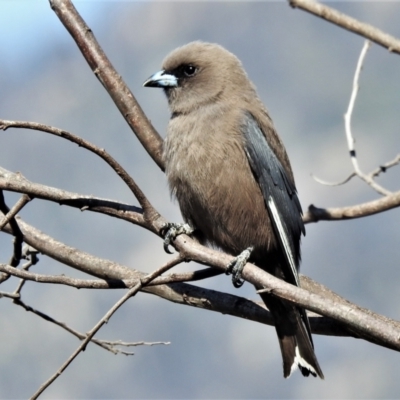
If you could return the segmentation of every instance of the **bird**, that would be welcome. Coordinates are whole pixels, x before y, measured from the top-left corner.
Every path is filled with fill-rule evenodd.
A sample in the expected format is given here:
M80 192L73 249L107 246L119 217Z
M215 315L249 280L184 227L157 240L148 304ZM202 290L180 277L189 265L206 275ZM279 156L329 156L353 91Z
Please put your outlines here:
M202 244L219 249L238 258L230 267L235 272L234 283L237 287L241 286L240 271L247 260L278 278L300 287L298 271L300 263L300 239L305 233L302 212L288 155L269 114L238 58L219 44L195 41L175 49L164 59L161 69L144 82L143 86L162 88L165 93L171 113L163 148L165 170L171 194L178 201L182 216L192 235ZM309 321L304 309L283 301L269 293L260 293L261 298L273 316L283 361L283 374L285 378L298 368L304 376L324 377L315 354Z

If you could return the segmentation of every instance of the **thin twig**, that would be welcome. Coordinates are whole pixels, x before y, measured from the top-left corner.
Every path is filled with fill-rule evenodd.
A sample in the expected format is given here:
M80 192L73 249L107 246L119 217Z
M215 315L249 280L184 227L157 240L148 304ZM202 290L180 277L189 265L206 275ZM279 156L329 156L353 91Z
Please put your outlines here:
M44 132L66 139L95 154L103 160L112 168L128 187L141 205L145 213L147 213L149 218L158 214L142 191L133 179L123 167L109 154L104 150L84 139L64 130L51 126L35 122L19 121L0 120L0 129L6 130L10 128L18 128L34 130Z
M4 297L14 299L19 299L20 297L20 295L19 294L6 292L0 291L0 298Z
M392 193L378 184L370 177L363 173L360 167L358 162L356 153L354 136L353 136L351 128L351 118L353 113L354 107L358 92L359 88L359 80L365 58L368 51L371 45L370 41L366 40L363 47L358 60L356 69L353 81L352 91L349 103L348 108L344 116L345 126L345 130L349 152L352 164L356 174L376 191L382 195L388 195Z
M50 386L65 370L78 355L80 352L84 351L87 345L103 325L107 323L114 313L130 298L136 295L140 290L151 282L155 278L183 261L182 256L178 255L177 256L155 271L142 279L132 288L117 302L111 308L92 329L88 332L86 337L74 352L53 376L48 379L33 395L31 398L33 400L38 398L44 390Z
M14 218L17 213L28 203L32 200L27 194L23 194L21 197L4 217L0 222L0 230L2 230L5 225L13 218Z
M172 342L164 342L160 341L156 342L148 342L144 341L134 342L124 342L120 340L119 341L115 341L101 340L102 343L115 347L116 346L130 347L145 346L165 345L168 345Z
M377 192L382 195L386 196L392 194L392 193L374 181L372 174L366 175L361 169L358 162L355 146L355 140L351 128L351 120L359 88L359 80L365 58L368 51L371 45L371 41L366 40L359 57L356 68L353 81L352 90L348 107L346 112L344 115L345 131L350 158L354 169L354 172L341 182L334 183L330 183L314 177L315 180L322 184L332 186L341 185L348 182L352 177L357 176L365 182Z
M14 305L15 304L22 307L25 311L30 312L35 315L38 316L46 321L51 323L62 328L76 337L81 340L85 339L86 335L79 332L70 327L66 324L53 318L46 314L28 305L24 301L23 302L18 294L14 301ZM99 340L95 338L92 338L92 342L103 348L116 354L119 352L117 351L106 344L104 344Z
M17 225L14 219L16 215L31 199L27 194L23 194L14 206L6 213L4 217L0 222L0 232L11 220L14 227L15 232L21 232L17 229ZM15 248L13 258L11 261L14 265L17 263L17 259L15 251L16 249L18 253L22 244L22 239L20 238L15 240ZM0 282L3 282L8 279L9 276L6 274L0 274ZM3 195L1 194L3 203L2 207L4 211L7 209L5 204Z
M12 217L8 222L11 228L12 233L14 237L13 244L14 249L13 254L8 264L15 267L18 266L22 257L22 253L23 235L19 227L15 217ZM4 215L8 215L10 212L10 210L5 202L4 195L2 190L0 190L0 210ZM1 278L1 282L9 278L3 276ZM4 225L3 229L6 227Z
M344 116L345 124L345 130L347 142L350 154L354 169L356 173L361 173L356 157L355 142L353 135L351 131L351 118L353 111L359 88L359 80L365 58L368 50L372 44L368 41L365 41L357 63L356 69L353 80L352 90L349 103L348 108Z
M86 337L86 335L72 328L66 324L53 318L46 314L28 305L22 301L19 294L12 293L12 294L0 292L0 298L2 294L6 297L9 297L15 299L14 303L22 307L28 312L30 312L46 321L54 324L60 327L73 335L79 339L83 341ZM169 344L169 342L156 342L152 343L142 342L127 342L115 341L103 340L93 337L91 341L100 347L115 354L130 355L134 355L134 353L122 350L117 347L118 346L128 347L141 345L141 344L150 346L154 344Z
M7 266L9 271L28 271L31 266L34 265L32 261L32 260L24 264L21 270L18 270L17 268L9 266ZM25 278L21 278L21 279L17 287L14 292L14 294L20 294L22 289L25 284L27 280ZM2 269L3 272L5 272L5 269ZM0 268L2 265L3 264L0 264ZM15 276L14 274L10 274L10 275L14 275Z
M97 289L124 288L128 288L137 283L138 279L112 280L114 279L106 280L93 280L72 278L64 275L47 275L29 272L24 269L20 269L4 264L0 264L0 271L19 278L26 281L26 280L40 283L59 284L81 289Z
M358 175L354 172L352 172L348 177L341 181L337 182L331 182L325 181L312 174L311 175L315 181L323 185L330 186L340 186L345 184L350 181L353 177L357 176Z
M32 182L27 179L21 174L12 172L0 167L0 189L21 193L25 193L32 197L42 199L82 210L89 210L118 218L135 224L147 228L147 224L143 217L143 210L135 206L121 203L116 201L89 196L60 189Z
M378 177L381 173L384 173L389 169L395 166L400 164L400 154L398 154L394 159L380 166L371 172L369 175L371 178L372 180L374 177Z
M395 166L400 164L400 154L398 154L394 159L383 164L369 173L368 175L367 173L368 178L372 180L377 177L382 173L388 172L387 171L387 170ZM357 176L356 172L352 172L349 176L342 181L336 182L328 182L321 179L317 177L312 174L313 179L319 183L323 185L332 186L339 186L344 184L350 181L353 177Z
M0 263L0 272L2 272L16 277L21 278L22 282L29 281L51 284L60 284L81 289L120 289L132 287L141 278L133 279L120 279L94 280L73 278L63 275L45 275L26 271L32 264L30 263L25 265L23 269L18 269L9 265ZM201 270L182 273L175 273L154 279L148 286L162 285L171 283L196 281L220 275L222 272L212 268L207 268ZM19 293L22 285L20 284L14 293Z
M23 265L22 270L27 272L31 266L35 265L38 263L39 259L37 254L39 253L37 250L32 247L26 244L23 248L23 258L27 259L29 261ZM14 292L14 294L16 294L20 295L22 289L26 282L26 279L22 278ZM19 271L15 268L10 266L11 269Z

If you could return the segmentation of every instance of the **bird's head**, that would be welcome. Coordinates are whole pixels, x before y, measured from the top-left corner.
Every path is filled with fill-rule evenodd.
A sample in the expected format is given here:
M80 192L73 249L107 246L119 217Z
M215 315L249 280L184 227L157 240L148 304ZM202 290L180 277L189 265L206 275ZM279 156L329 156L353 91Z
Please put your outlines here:
M234 95L234 90L247 89L250 84L240 62L237 57L219 45L197 41L176 49L167 56L163 62L161 71L154 74L144 82L143 86L163 88L167 96L169 103L172 112L187 113L202 106L215 103L224 98Z

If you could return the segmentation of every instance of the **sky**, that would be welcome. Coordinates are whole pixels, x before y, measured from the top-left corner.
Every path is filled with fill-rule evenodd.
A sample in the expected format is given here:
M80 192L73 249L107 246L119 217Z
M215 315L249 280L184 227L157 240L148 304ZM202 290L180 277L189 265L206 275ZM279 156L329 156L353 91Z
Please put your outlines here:
M348 104L356 64L364 39L301 11L292 9L284 2L184 2L76 1L77 8L161 135L165 135L169 114L163 92L142 87L142 83L160 68L163 58L176 47L197 39L220 43L238 56L267 106L291 158L302 206L339 207L376 199L378 195L357 179L337 188L316 183L311 174L330 182L343 180L351 171L344 133L343 115ZM316 351L326 380L305 379L298 373L285 381L282 376L281 358L273 327L175 304L142 293L119 310L98 336L102 338L130 341L170 341L171 345L135 348L135 357L117 356L91 345L41 397L46 398L194 398L361 398L396 398L399 392L399 354L356 339L314 336ZM40 122L66 129L106 149L128 170L160 213L170 221L181 221L178 205L170 200L166 179L140 145L46 1L1 1L0 6L0 118ZM303 246L302 272L357 304L399 320L399 209L371 217L346 222L323 222L307 226ZM34 182L138 205L126 187L98 158L73 145L39 132L8 130L0 135L0 167L19 172ZM93 254L149 273L168 259L160 238L126 223L34 199L20 214L23 219L56 239ZM79 342L66 332L20 309L7 298L0 298L0 398L29 398L76 348ZM364 64L352 125L361 167L367 172L398 155L400 144L398 129L400 78L399 57L373 44ZM25 302L81 331L88 331L122 295L122 291L88 291L28 283L23 292ZM329 5L400 38L399 2L333 2ZM231 287L230 278L216 277L198 285L256 299L255 291L248 283L238 291ZM60 265L43 255L34 272L82 277L81 273ZM378 181L391 190L398 190L399 168L390 171ZM3 233L0 237L1 262L7 262L11 254L11 239ZM9 280L0 289L14 291L18 280ZM6 201L11 205L19 196L6 193ZM179 268L192 271L197 266L191 264Z

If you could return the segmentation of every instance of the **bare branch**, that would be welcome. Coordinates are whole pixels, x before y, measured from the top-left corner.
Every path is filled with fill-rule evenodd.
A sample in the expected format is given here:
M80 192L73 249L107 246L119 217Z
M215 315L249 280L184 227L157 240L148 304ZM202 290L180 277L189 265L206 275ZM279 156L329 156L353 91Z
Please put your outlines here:
M147 219L152 219L158 216L158 214L142 191L136 183L123 167L110 155L103 149L101 149L88 141L61 129L39 123L22 121L16 121L0 120L0 129L6 130L9 128L20 128L40 131L64 138L90 151L98 156L106 162L120 177L125 183L139 202L143 209L144 213L148 215Z
M380 166L368 174L366 175L368 179L372 181L374 177L378 177L381 173L384 173L389 169L395 166L400 164L400 154L398 154L394 159ZM352 172L348 177L341 181L337 182L328 182L321 179L312 174L310 175L312 176L314 180L323 185L332 186L340 186L350 181L353 177L357 176L356 172Z
M201 280L213 277L222 274L223 272L213 268L207 268L205 269L199 270L191 272L183 273L173 273L163 277L159 277L151 282L149 286L167 284L167 283L188 282Z
M27 267L21 270L6 264L0 264L0 272L29 281L51 284L60 284L81 289L118 289L129 288L136 284L139 278L133 279L116 279L94 280L72 278L64 275L45 275L26 271ZM222 272L212 268L208 268L202 270L184 273L174 273L166 276L160 277L151 282L148 286L163 285L171 283L194 281L205 279L221 274ZM20 289L18 288L14 293L19 293Z
M315 177L313 178L318 182L325 185L334 186L341 185L346 183L355 176L357 176L380 194L386 196L392 193L375 182L373 178L374 177L373 173L366 175L361 169L358 162L355 146L355 140L351 128L351 119L359 88L359 80L365 57L369 48L370 48L371 42L367 40L365 42L358 60L353 82L352 90L349 103L348 108L344 116L345 126L345 130L349 153L354 170L355 171L342 181L335 183L329 183Z
M263 287L267 289L269 293L283 299L317 313L334 319L357 331L362 336L373 337L380 341L385 343L392 348L400 351L400 326L397 324L392 324L382 323L381 319L372 314L354 306L349 303L340 303L333 299L325 298L319 294L311 293L301 288L289 284L248 263L243 270L243 278L254 285ZM195 260L198 262L218 268L225 271L227 266L232 259L230 256L207 249L190 239L181 235L175 241L175 246L185 258Z
M57 320L42 312L28 305L24 302L22 300L19 292L15 291L17 292L12 293L0 292L0 298L4 296L9 298L14 299L14 304L18 305L25 309L25 311L30 312L38 316L46 321L54 324L62 328L76 337L81 340L85 340L86 335L81 333L62 322ZM93 337L91 341L106 350L111 352L115 354L132 355L135 353L125 351L118 348L117 346L128 347L139 346L144 345L151 346L161 344L167 345L171 343L167 342L128 342L104 340L98 339ZM14 269L16 268L10 267Z
M147 224L144 221L141 209L137 207L110 200L97 198L67 191L31 182L18 173L13 173L0 167L0 188L22 193L26 193L30 196L56 202L63 205L67 205L72 207L101 213L119 218L143 227L147 228ZM332 220L343 220L364 217L386 211L400 206L400 201L399 192L396 192L391 195L378 200L373 201L353 206L338 208L321 208L310 205L308 211L304 214L303 219L305 223L316 222L323 220L327 221ZM395 165L396 159L389 163Z
M265 310L264 305L244 298L208 289L200 288L192 285L181 283L175 283L167 285L158 285L146 287L142 290L178 304L191 306L243 318L270 325L274 324L272 316ZM145 275L140 272L112 262L95 257L67 246L44 234L20 220L19 222L23 230L26 241L43 253L55 259L64 258L63 254L71 254L64 263L84 272L106 280L112 280L115 285L120 281L121 286L135 282ZM311 325L315 333L335 335L348 335L349 331L341 325L336 324L333 320L325 318L311 318ZM158 279L162 282L165 277L160 277L152 282L156 284ZM28 277L27 273L22 272L21 276ZM107 281L108 286L111 281ZM15 269L10 271L15 272Z
M372 180L375 177L377 177L382 173L386 172L388 169L400 164L400 154L398 154L394 159L380 166L369 174Z
M71 207L77 208L83 211L88 210L116 217L144 227L148 229L148 224L144 221L142 209L134 206L125 204L110 200L97 198L67 191L31 182L19 173L14 173L0 167L0 189L21 193L25 193L29 196L55 202L62 205L67 205Z
M0 188L0 208L5 214L2 220L0 220L0 231L9 223L11 222L14 232L17 232L17 235L14 240L14 253L12 258L10 264L15 266L19 264L19 261L22 256L21 252L22 240L20 236L20 232L16 223L14 219L15 215L32 199L28 195L24 194L12 208L12 209L7 212L8 207L6 206L4 198L3 193ZM9 275L5 274L0 274L0 283L8 279Z
M349 150L349 154L356 174L359 177L381 195L388 195L392 193L378 184L373 180L371 176L364 174L359 166L356 153L355 146L355 141L351 129L351 119L354 108L355 103L359 88L359 80L364 60L366 56L367 52L371 44L369 40L365 41L357 65L353 81L353 86L348 108L344 116L345 124L345 129L348 146Z
M22 270L24 271L28 271L30 267L34 265L38 262L38 258L37 255L38 251L30 246L25 245L23 248L23 257L28 260L28 262L24 264ZM23 287L25 285L26 279L22 278L19 283L15 291L14 290L14 294L20 294ZM14 267L8 267L15 271L20 271Z
M0 298L4 297L13 299L17 299L21 296L20 295L15 293L11 293L0 291Z
M77 337L78 339L82 340L87 336L77 331L70 327L66 324L57 320L42 312L28 305L22 301L19 295L15 295L14 305L15 304L25 309L25 311L30 312L37 316L38 316L46 321L54 324L62 328L73 335ZM115 354L119 353L122 351L114 349L112 345L109 345L103 341L92 337L92 342L103 348L108 351L110 351Z
M343 185L348 182L354 177L357 176L355 172L352 172L348 177L341 181L337 182L328 182L321 179L312 174L311 175L315 181L323 185L330 186L339 186Z
M51 7L71 35L92 70L109 94L117 107L146 150L160 168L164 171L164 166L162 158L162 139L156 131L144 113L133 95L121 77L114 68L99 45L90 29L74 7L70 0L50 0Z
M273 318L265 309L263 305L240 297L182 283L176 283L167 285L148 286L142 290L176 303L205 309L273 325ZM20 220L19 224L24 233L25 240L39 250L56 259L59 257L64 258L63 253L70 254L70 258L66 260L66 264L85 272L104 279L129 280L140 279L144 274L126 267L90 255L71 248L42 233ZM371 335L355 328L351 331L341 323L336 323L330 318L313 317L310 319L313 332L327 335L348 335L362 338L385 347L397 349L396 344L384 337L377 336L373 330ZM192 246L195 251L192 258L203 263L218 263L221 272L232 258L228 255L206 248L188 238L181 237L176 240L191 250ZM323 295L332 302L324 305L329 308L335 308L340 305L358 310L357 306L338 296L333 297L326 294L331 292L325 288ZM397 324L389 320L382 321L382 316L360 309L362 314L368 313L374 321L379 321L384 328L388 324L395 330ZM301 281L304 288L313 291L316 284L310 285L311 279L301 276ZM293 286L288 284L289 292L293 291ZM299 304L307 307L303 301ZM250 268L259 269L250 265ZM184 257L189 257L185 252Z
M362 36L370 40L394 53L400 54L400 40L368 24L359 21L332 8L312 0L289 0L290 6L304 10L335 24L345 29Z
M13 254L9 262L10 266L18 266L22 257L22 253L23 235L16 221L15 216L9 219L8 223L11 229L12 235L14 236L13 245L14 249ZM0 190L0 211L6 216L12 214L9 209L5 202L4 195L2 190ZM0 282L1 282L7 279L7 276L0 276ZM4 225L2 229L5 229Z
M352 206L337 208L320 208L310 205L307 212L304 213L303 220L306 223L322 221L344 220L365 217L389 210L400 206L400 190L377 200L376 200Z
M138 279L112 280L92 280L72 278L64 275L45 275L26 271L4 264L0 264L0 271L19 278L29 281L52 284L60 284L81 289L95 289L128 288L137 283ZM19 290L16 291L18 294Z
M151 282L155 278L176 265L182 261L182 257L178 256L173 259L152 273L144 277L119 300L88 333L86 337L71 356L67 360L54 375L39 388L37 392L35 392L31 399L37 399L43 391L51 385L65 370L78 355L80 352L84 351L87 345L102 326L107 323L114 313L130 298L136 295L140 290Z
M143 341L137 342L131 342L115 341L101 340L99 341L110 346L116 347L117 346L131 347L144 346L166 345L170 345L170 342L159 342L161 341L155 342L147 342Z
M359 79L363 65L364 60L366 56L367 52L371 45L371 43L367 40L365 42L358 60L356 69L353 81L353 85L349 103L348 108L344 116L345 122L345 131L349 150L354 169L357 174L361 173L356 156L355 145L355 141L351 131L351 118L359 88Z
M32 200L27 194L23 194L19 200L4 217L3 220L0 220L0 230L2 230L5 225L10 222L11 219L15 217L18 212L29 202Z

